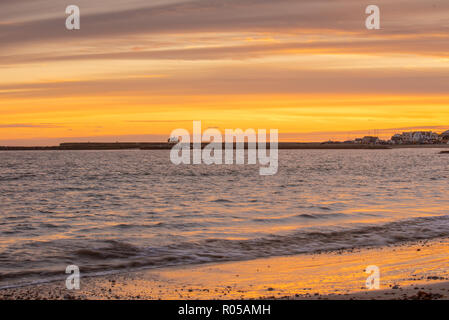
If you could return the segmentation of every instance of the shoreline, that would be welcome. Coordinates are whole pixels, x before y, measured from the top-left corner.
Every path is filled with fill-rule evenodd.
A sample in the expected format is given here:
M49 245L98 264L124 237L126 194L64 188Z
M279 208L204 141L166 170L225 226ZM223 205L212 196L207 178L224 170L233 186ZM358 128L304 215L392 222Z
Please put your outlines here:
M315 300L326 299L336 300L361 299L416 299L420 300L449 299L449 237L426 241L420 241L382 247L335 251L331 252L267 258L253 260L172 267L123 272L99 276L81 277L81 290L66 290L64 280L4 289L0 289L0 299L111 299L188 300L281 299ZM364 271L368 265L377 265L380 270L380 280L381 286L379 290L367 290L364 285L368 275Z
M133 142L127 143L63 143L58 146L36 146L32 147L20 146L0 146L0 151L47 151L80 150L170 150L176 144L159 142L157 143ZM278 142L278 149L358 149L390 149L392 147L385 145L346 144L342 143L336 144L314 143L282 142ZM201 149L203 149L210 143L201 143ZM248 151L248 143L244 143L244 149ZM218 144L218 147L225 148L224 142L223 144ZM270 144L267 143L265 148L270 149ZM194 149L194 145L191 142L190 149ZM234 143L233 148L236 149L236 143Z
M54 151L77 150L171 150L174 144L159 142L155 143L139 142L131 142L127 143L63 143L58 146L0 146L0 151ZM278 142L278 150L335 150L385 150L409 148L426 148L449 149L449 144L427 144L405 145L381 145L359 144L337 143L327 144L329 143L312 143L290 142ZM201 148L206 147L210 143L202 143ZM248 150L248 143L244 143L244 149ZM267 150L271 147L267 142ZM190 148L193 149L193 145L191 144ZM233 148L236 148L235 142ZM220 147L224 148L224 144Z

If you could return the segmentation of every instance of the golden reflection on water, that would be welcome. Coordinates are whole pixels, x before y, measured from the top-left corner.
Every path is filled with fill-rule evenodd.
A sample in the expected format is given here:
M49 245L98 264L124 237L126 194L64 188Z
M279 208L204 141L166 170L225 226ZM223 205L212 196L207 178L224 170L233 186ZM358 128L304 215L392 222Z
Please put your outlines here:
M355 292L368 292L364 284L368 276L364 271L367 266L376 264L380 269L380 289L389 289L398 283L402 287L410 285L427 284L433 282L427 278L433 276L444 278L449 277L449 239L401 246L307 255L299 255L288 257L278 257L240 262L235 262L188 267L169 268L157 271L151 270L119 277L114 287L114 294L120 297L136 297L154 299L247 299L293 297L298 294L305 298L314 297L316 293L323 295L342 295ZM108 283L100 279L84 289L90 293L95 285L97 290L107 287Z

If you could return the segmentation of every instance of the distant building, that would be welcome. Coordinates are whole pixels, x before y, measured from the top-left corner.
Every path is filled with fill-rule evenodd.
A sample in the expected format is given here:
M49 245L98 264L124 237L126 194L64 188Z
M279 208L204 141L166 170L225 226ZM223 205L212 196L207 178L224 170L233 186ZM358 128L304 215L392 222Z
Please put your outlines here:
M401 145L424 144L449 144L449 130L448 130L440 134L430 131L418 131L404 132L400 134L394 134L390 140L382 140L378 137L374 136L366 136L362 138L357 138L353 140L344 141L343 143L348 144L355 144L378 145ZM340 142L329 141L327 142L323 142L323 144L329 144L342 143Z
M440 143L440 137L438 134L431 131L417 131L413 132L404 132L401 134L396 134L392 136L391 141L395 144L435 144Z
M394 134L396 135L392 136L391 140L396 144L402 144L403 142L403 138L401 134Z
M380 139L378 137L370 136L364 136L366 137L362 138L361 143L364 144L376 144L380 143Z
M449 144L449 130L448 130L444 132L439 136L439 139L441 143L445 143Z

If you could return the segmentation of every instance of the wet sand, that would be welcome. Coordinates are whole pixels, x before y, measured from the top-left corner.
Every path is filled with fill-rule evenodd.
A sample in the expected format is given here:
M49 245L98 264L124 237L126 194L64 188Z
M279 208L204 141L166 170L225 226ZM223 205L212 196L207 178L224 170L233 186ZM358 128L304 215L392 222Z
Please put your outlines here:
M80 290L66 290L64 280L43 284L0 290L0 299L298 299L302 300L321 299L449 299L449 238L430 241L423 241L379 248L372 248L270 258L247 261L147 270L94 277L82 277ZM377 265L380 269L380 290L366 290L365 282L368 275L364 271L368 265Z

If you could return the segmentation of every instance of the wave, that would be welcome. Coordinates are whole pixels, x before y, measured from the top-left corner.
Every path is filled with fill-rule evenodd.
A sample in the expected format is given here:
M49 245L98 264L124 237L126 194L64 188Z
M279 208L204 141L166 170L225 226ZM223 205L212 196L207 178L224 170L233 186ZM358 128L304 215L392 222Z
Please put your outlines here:
M199 264L203 263L246 260L276 256L282 256L361 248L391 245L405 242L447 237L449 233L449 215L424 217L392 222L381 225L358 225L338 230L303 230L285 235L272 235L254 239L238 240L216 239L211 238L200 241L175 243L159 247L140 247L124 242L116 240L102 241L103 245L89 248L78 248L69 253L64 257L64 261L83 262L79 264L84 273L91 273L106 272L116 270L139 268L158 268L179 265ZM49 276L50 272L45 273L34 270L16 272L4 273L0 281L22 277L27 274L31 276L37 274Z

